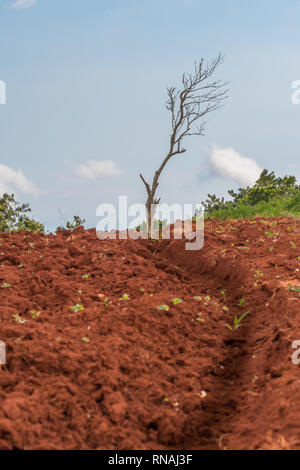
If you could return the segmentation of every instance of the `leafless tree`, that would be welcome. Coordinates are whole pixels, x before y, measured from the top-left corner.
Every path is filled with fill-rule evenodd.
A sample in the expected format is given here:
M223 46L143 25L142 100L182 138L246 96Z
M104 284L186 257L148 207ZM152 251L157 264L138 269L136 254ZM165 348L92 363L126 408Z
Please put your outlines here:
M193 73L187 74L183 74L181 82L181 88L171 87L167 87L167 96L166 107L171 113L171 130L169 150L158 170L155 172L151 186L140 173L140 177L146 187L147 195L146 205L148 232L148 236L151 236L152 227L155 210L161 199L156 197L156 192L159 182L159 178L164 168L170 159L175 156L186 152L186 148L183 147L183 141L187 136L204 135L205 126L207 122L203 119L206 115L220 107L227 96L228 89L227 87L228 83L220 80L210 80L216 69L224 60L223 54L219 54L216 58L207 63L202 59L194 64L194 69Z

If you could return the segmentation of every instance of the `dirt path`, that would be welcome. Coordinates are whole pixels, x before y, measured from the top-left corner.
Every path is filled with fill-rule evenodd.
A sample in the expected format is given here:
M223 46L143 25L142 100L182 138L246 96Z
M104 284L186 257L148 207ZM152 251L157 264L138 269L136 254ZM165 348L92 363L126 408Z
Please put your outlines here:
M291 362L293 340L300 340L299 295L296 290L300 283L300 247L299 222L285 218L261 219L220 222L209 220L206 224L205 247L198 252L185 252L184 241L98 241L94 231L63 232L56 235L1 234L0 283L0 340L5 341L7 349L7 364L0 370L0 448L127 449L300 449L299 406L300 376L299 367ZM231 331L226 325L233 327L233 318L251 310L236 330ZM169 310L156 308L168 304Z

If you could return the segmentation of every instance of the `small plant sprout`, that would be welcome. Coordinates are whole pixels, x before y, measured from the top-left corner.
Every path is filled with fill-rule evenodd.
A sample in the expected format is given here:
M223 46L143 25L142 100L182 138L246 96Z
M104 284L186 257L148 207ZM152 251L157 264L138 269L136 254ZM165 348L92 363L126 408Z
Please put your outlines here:
M75 305L70 307L72 311L77 313L77 312L81 311L85 310L84 309L83 305L79 304L77 304Z
M290 240L290 244L293 249L296 249L296 245L295 242L291 241Z
M227 289L223 289L222 291L221 289L221 293L225 299L225 301L227 297L226 290Z
M255 271L254 277L256 278L263 277L264 277L264 273L263 273L258 269L256 270Z
M86 280L87 279L89 278L90 274L84 274L83 273L82 278Z
M201 301L202 299L202 297L200 296L194 296L194 299L198 301Z
M250 251L250 247L246 246L238 246L237 248L241 250L243 250Z
M21 316L17 313L18 314L13 314L12 316L17 323L22 324L26 322L26 320L21 318Z
M294 286L289 286L287 289L294 292L300 293L300 284L298 287Z
M130 298L128 294L126 293L124 293L120 299L121 300L126 301L130 300Z
M81 341L85 343L89 343L90 341L91 340L87 337L83 337L82 336Z
M173 298L172 301L173 305L177 305L181 303L182 301L182 299L178 298Z
M224 311L228 312L229 310L230 309L226 306L223 306L223 311Z
M12 287L11 286L11 284L3 282L2 286L0 287L4 289Z
M38 319L41 314L41 311L37 311L33 309L31 310L30 311L31 316L32 314L32 319Z
M164 304L157 306L157 309L160 310L168 311L169 310L169 306L165 304Z
M237 330L240 326L242 321L250 312L250 310L249 310L245 312L238 318L235 314L233 326L226 324L226 327L230 329L230 331L232 331Z
M268 237L272 238L276 236L272 231L266 231L265 233Z
M243 295L239 300L239 306L242 307L245 303L245 299Z

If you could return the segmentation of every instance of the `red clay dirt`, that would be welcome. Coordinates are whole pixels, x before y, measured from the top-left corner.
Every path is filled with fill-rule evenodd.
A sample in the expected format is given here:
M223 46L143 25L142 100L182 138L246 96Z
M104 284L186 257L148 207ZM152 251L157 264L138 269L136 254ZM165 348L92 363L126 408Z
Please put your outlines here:
M0 339L6 343L7 363L0 368L0 449L300 449L300 368L292 362L292 342L300 339L299 294L296 290L300 284L300 222L291 218L257 219L219 222L210 218L205 225L205 244L201 251L186 252L184 240L98 240L94 230L61 231L54 235L20 233L0 235ZM239 317L250 309L237 330L230 331L235 315ZM73 311L71 306L83 305L83 310ZM169 310L157 310L163 304L169 305ZM174 298L182 298L182 303L172 304Z

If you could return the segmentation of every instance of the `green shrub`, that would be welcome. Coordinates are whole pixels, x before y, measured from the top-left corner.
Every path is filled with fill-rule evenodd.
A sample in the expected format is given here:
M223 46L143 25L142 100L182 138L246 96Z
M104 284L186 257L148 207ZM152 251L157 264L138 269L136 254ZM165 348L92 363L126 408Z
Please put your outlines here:
M71 222L67 221L65 227L59 227L59 229L64 230L70 230L72 231L77 228L84 225L86 221L85 219L81 219L80 216L75 216L77 215L73 216L73 221Z
M296 216L300 214L300 186L296 184L296 178L293 176L276 177L274 173L264 169L259 178L252 187L243 188L239 188L237 192L231 190L227 191L233 200L228 201L218 198L214 195L208 194L208 199L203 203L206 216L220 218L229 218L233 219L240 218L252 218L256 216L275 217L286 215L292 216Z
M0 199L0 232L10 232L20 230L35 232L44 232L44 225L30 218L28 215L31 211L29 204L21 204L15 200L14 194L10 195L5 192Z

